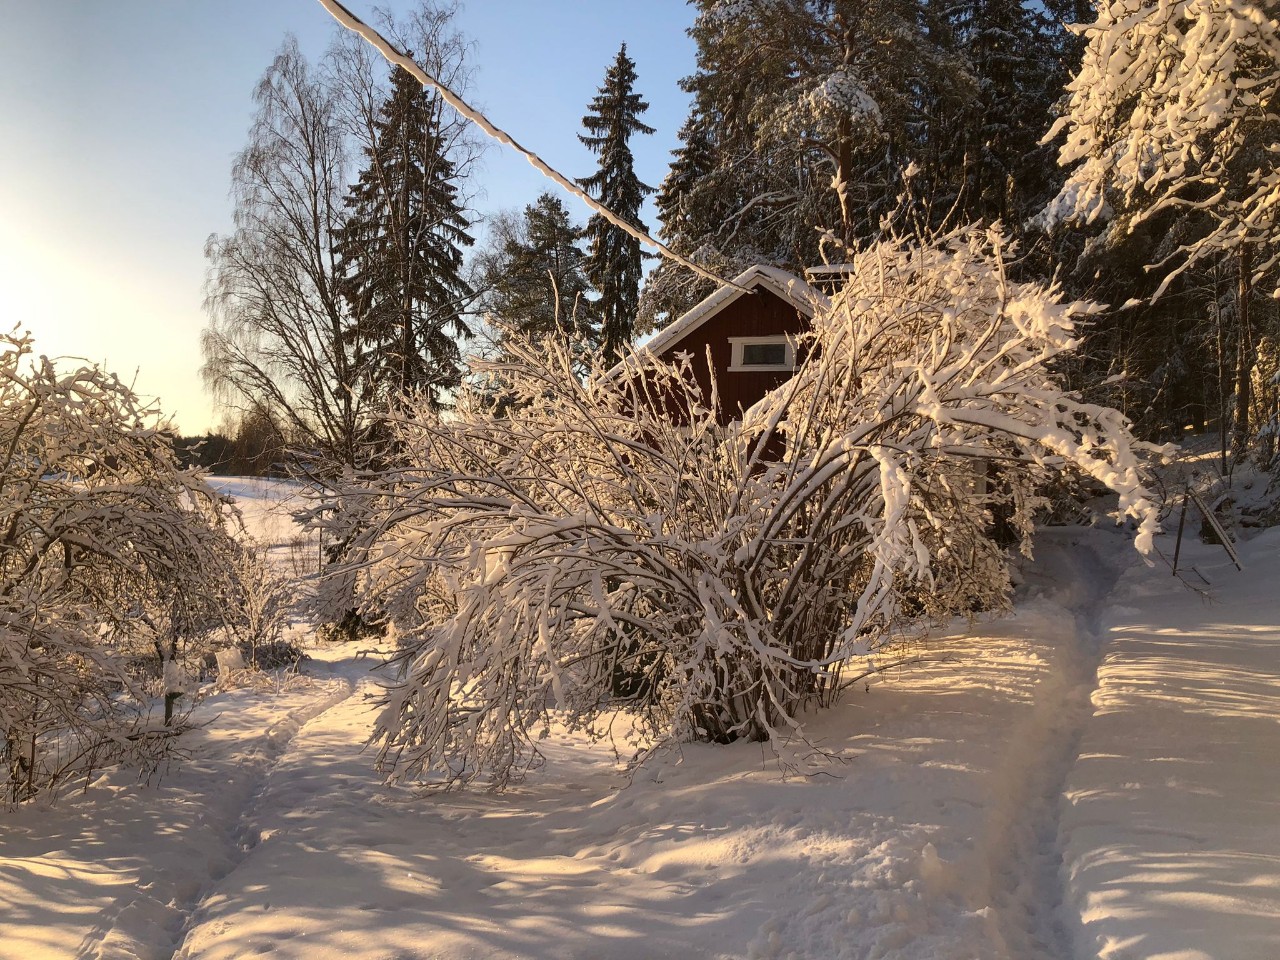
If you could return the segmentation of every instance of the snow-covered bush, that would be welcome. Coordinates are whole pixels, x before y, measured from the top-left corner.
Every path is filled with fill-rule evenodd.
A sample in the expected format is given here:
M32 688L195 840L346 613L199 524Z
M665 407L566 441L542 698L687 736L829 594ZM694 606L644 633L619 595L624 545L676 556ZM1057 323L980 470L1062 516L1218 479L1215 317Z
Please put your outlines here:
M302 657L301 649L283 639L296 601L293 582L277 573L265 548L252 542L239 542L233 556L234 585L236 593L226 621L226 632L238 648L247 665L267 669L282 665L282 660L295 665Z
M4 798L19 801L104 763L127 757L145 759L160 746L142 727L147 709L138 683L137 656L155 656L150 672L176 682L175 662L185 641L205 634L221 615L232 593L231 540L223 528L221 500L195 472L181 470L152 410L145 407L119 379L90 366L62 372L50 359L33 357L29 337L15 334L0 337L0 749ZM177 695L172 682L161 693Z
M804 709L829 703L846 680L906 622L1003 604L1008 586L1005 556L991 534L994 510L1027 546L1037 481L1064 471L1080 471L1119 492L1119 512L1137 521L1139 548L1148 548L1157 508L1143 486L1135 443L1120 413L1080 402L1058 387L1047 365L1074 346L1073 323L1092 308L1062 301L1055 290L1007 279L1001 234L970 227L926 245L892 241L855 256L848 286L833 302L819 302L797 376L727 428L717 425L714 396L703 396L690 373L692 357L671 365L641 359L626 371L575 379L569 357L544 344L511 345L517 360L486 369L515 398L498 418L466 389L448 416L421 405L396 426L401 463L377 475L347 478L330 504L331 532L350 543L347 559L331 578L325 598L335 613L354 605L394 622L403 643L402 679L391 687L375 732L393 776L487 777L499 785L540 760L535 743L554 715L568 724L599 728L621 707L636 711L652 746L689 739L786 738L801 735Z

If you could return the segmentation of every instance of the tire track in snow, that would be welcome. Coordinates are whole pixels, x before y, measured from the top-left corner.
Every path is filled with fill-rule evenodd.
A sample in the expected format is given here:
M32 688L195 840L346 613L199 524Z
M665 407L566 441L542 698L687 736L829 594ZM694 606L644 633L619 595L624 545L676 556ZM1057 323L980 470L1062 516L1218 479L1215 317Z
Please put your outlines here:
M1050 603L1059 604L1074 621L1067 629L1074 632L1047 646L1048 672L1035 689L1035 702L1025 723L1010 732L1010 747L998 776L998 802L990 817L984 845L987 855L989 901L994 911L994 935L1004 956L1014 960L1069 960L1076 956L1068 910L1059 831L1066 781L1077 759L1084 729L1092 713L1092 701L1107 640L1101 628L1100 606L1113 587L1120 567L1117 557L1096 548L1097 538L1078 533L1058 535L1041 545L1045 561L1034 568L1029 580Z

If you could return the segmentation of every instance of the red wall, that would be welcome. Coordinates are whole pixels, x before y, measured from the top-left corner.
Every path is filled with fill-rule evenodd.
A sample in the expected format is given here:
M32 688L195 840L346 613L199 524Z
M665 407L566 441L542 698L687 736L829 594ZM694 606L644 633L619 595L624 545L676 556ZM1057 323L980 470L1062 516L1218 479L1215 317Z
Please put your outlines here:
M720 422L725 423L739 418L740 411L754 404L768 391L785 382L792 374L784 371L746 372L728 372L732 357L731 337L797 335L809 329L809 320L794 305L763 288L757 287L753 294L740 296L660 355L663 360L673 360L676 353L689 352L693 354L695 374L704 391L709 391L706 358L708 345L716 372L720 401Z

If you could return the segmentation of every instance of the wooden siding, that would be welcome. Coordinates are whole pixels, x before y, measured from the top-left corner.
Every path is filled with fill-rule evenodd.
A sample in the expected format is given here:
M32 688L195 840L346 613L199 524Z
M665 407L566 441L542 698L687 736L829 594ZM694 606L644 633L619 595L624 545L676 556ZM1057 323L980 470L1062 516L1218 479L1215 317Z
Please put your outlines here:
M732 301L659 355L665 360L672 360L677 353L688 352L693 355L695 374L704 391L709 390L710 380L707 371L706 358L708 345L716 372L720 398L719 420L723 423L738 419L742 411L762 398L766 392L784 383L792 374L787 371L755 371L729 372L733 357L730 338L796 335L808 330L809 320L793 304L758 285L752 295L743 295Z

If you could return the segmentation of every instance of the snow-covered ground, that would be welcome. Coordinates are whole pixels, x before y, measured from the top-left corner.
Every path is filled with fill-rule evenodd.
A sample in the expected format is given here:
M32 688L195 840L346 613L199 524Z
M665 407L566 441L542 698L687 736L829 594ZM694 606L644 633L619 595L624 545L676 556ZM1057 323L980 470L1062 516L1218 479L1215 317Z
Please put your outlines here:
M794 754L788 776L755 745L689 746L642 768L630 784L609 746L553 734L547 767L508 794L425 795L380 783L364 745L376 695L375 658L348 647L316 650L309 677L275 689L213 692L195 711L207 724L185 743L191 758L148 786L116 770L83 793L1 815L0 956L7 958L571 958L744 957L1054 960L1145 958L1270 960L1280 956L1280 560L1280 529L1246 542L1239 574L1216 546L1183 545L1190 591L1163 566L1145 568L1120 536L1094 529L1047 530L1025 575L1016 612L916 646L917 663L850 692L836 709L814 719L810 734L829 759ZM230 483L251 527L289 563L288 496L269 483Z

